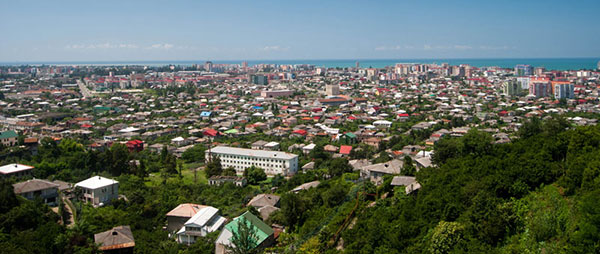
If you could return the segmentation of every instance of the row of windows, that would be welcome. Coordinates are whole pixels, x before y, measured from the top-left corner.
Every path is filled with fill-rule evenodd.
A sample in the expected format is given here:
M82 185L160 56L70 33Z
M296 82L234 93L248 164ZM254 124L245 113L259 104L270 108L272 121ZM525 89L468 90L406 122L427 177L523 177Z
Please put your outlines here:
M245 160L259 161L262 162L279 162L284 163L285 161L286 160L279 159L261 158L244 156L232 155L223 154L225 155L220 155L221 160L226 159Z

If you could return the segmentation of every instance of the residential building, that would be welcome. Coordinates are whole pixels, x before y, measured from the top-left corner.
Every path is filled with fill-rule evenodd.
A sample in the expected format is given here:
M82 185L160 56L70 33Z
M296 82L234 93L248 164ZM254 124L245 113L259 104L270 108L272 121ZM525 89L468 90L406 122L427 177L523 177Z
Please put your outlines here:
M215 243L215 254L224 254L228 252L226 248L233 246L231 239L234 233L239 233L240 224L244 223L254 230L256 238L252 240L254 245L258 247L255 248L264 248L269 246L274 243L274 230L257 217L248 211L235 218L231 222L226 225L217 239Z
M533 74L533 68L532 66L523 64L520 64L515 66L514 71L516 76L529 76Z
M202 208L187 221L185 223L176 234L177 242L180 243L189 245L195 243L198 237L204 237L209 233L214 232L221 229L227 220L225 217L218 215L219 209L209 206L205 206L207 207Z
M9 164L0 167L0 176L7 178L10 177L15 177L19 178L29 176L31 175L34 168L35 167L31 166L20 164Z
M178 230L182 228L187 221L191 218L199 211L207 206L189 203L184 203L179 205L175 208L166 214L167 222L167 232L174 233Z
M14 130L10 130L8 131L0 132L0 143L5 146L12 146L17 145L18 141L18 135Z
M554 97L557 99L573 99L574 97L574 85L570 83L566 82L553 82Z
M261 92L261 96L265 98L271 98L284 97L288 97L292 95L293 95L293 91L289 90L271 90L267 91L263 91Z
M340 89L339 84L326 84L325 89L326 87L326 95L331 97L340 95Z
M30 200L32 200L38 197L42 199L46 204L54 206L58 204L58 195L59 184L40 179L32 179L27 181L14 184L13 183L13 187L15 194L22 196Z
M361 169L361 178L366 179L368 178L370 181L377 185L383 184L383 177L386 175L393 175L400 174L403 166L403 161L395 159L390 161L366 166Z
M132 253L135 246L135 242L133 234L131 230L130 226L118 226L104 232L98 233L94 235L94 240L100 250L104 253L116 253L121 254L128 253Z
M522 90L521 83L517 81L505 81L502 87L504 95L512 97L513 96L519 96L522 94Z
M249 78L249 83L253 84L262 85L268 85L268 77L264 75L250 75Z
M206 151L206 159L209 160L214 156L219 157L223 168L233 167L238 174L243 174L244 170L249 167L254 166L264 169L267 175L275 175L279 174L284 175L292 175L296 173L298 169L298 155L283 152L238 148L222 146L218 146Z
M82 194L80 198L85 202L91 203L94 207L101 206L108 204L114 199L118 199L118 189L119 185L118 181L117 181L99 176L94 176L82 181L75 184L76 189L81 189Z

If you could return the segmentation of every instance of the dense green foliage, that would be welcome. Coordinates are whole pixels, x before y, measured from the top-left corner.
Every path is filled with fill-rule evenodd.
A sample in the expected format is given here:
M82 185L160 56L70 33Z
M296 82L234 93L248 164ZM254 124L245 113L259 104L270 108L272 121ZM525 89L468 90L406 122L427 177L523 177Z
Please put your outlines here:
M600 126L572 127L559 117L542 121L535 119L525 124L518 134L520 138L506 144L493 144L490 134L474 130L459 138L444 138L436 144L434 160L438 166L419 170L407 165L404 171L414 173L423 188L406 196L403 188L390 186L391 177L385 177L382 186L374 186L371 182L358 180L358 172L352 172L346 158L333 158L318 145L305 159L316 162L316 169L287 178L276 176L265 181L260 168L246 170L250 185L242 188L229 184L210 186L189 181L190 170L182 168L181 161L166 153L130 152L118 146L101 152L85 151L81 145L71 140L64 140L59 144L45 139L36 156L23 157L21 161L30 162L36 166L35 176L74 181L98 174L114 177L120 182L120 193L128 198L98 209L75 202L78 217L76 224L68 227L58 224L61 218L38 200L30 201L15 196L10 188L10 182L0 182L0 248L6 253L90 253L94 251L93 234L120 225L130 225L136 240L136 253L212 253L217 233L210 234L191 246L179 245L164 230L166 213L181 203L195 203L215 206L226 218L233 218L248 210L244 205L258 193L280 194L280 209L269 216L268 222L285 226L286 230L279 235L278 244L267 250L279 253L525 253L595 253L600 245ZM216 158L207 165L203 175L231 175L231 169L223 169ZM386 154L366 148L352 154L357 157L379 155L384 161ZM299 185L316 180L321 181L318 186L295 193L290 191ZM184 161L198 162L193 155ZM405 164L411 165L409 157L404 157Z

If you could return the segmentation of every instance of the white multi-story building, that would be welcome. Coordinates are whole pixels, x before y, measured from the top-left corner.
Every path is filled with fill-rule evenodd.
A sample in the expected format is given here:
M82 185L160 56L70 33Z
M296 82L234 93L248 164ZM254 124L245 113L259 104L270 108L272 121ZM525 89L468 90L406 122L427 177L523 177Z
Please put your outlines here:
M81 189L83 195L80 197L83 201L91 203L95 207L105 205L110 203L112 199L118 199L118 189L119 185L118 181L117 181L99 176L94 176L75 184L75 187Z
M238 174L243 174L244 170L249 167L254 166L264 169L267 175L275 175L279 174L284 175L292 175L296 173L298 169L298 155L283 152L275 151L257 150L222 146L218 146L206 151L206 160L209 161L212 155L220 159L222 167L225 168L231 167L235 169Z

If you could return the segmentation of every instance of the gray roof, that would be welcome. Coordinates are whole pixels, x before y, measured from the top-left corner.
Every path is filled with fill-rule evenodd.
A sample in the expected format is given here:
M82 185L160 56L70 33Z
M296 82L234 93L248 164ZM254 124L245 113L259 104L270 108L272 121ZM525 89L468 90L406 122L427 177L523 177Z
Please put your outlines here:
M217 154L231 154L243 156L258 157L268 158L275 159L292 159L298 157L298 155L283 152L275 151L256 150L252 149L238 148L222 146L218 146L211 149L210 148L210 152Z
M13 185L14 190L16 194L25 193L42 190L53 188L57 188L58 190L59 185L45 180L37 179L32 179L27 181L14 184Z
M276 206L280 199L280 197L276 195L268 194L260 194L256 196L246 205L251 206L257 207L272 206Z
M415 177L407 176L394 176L391 183L392 186L407 186L411 184L416 182L416 178Z
M363 167L363 170L368 171L378 172L388 174L400 174L400 172L403 166L403 161L401 161L396 159L387 162L370 165Z

